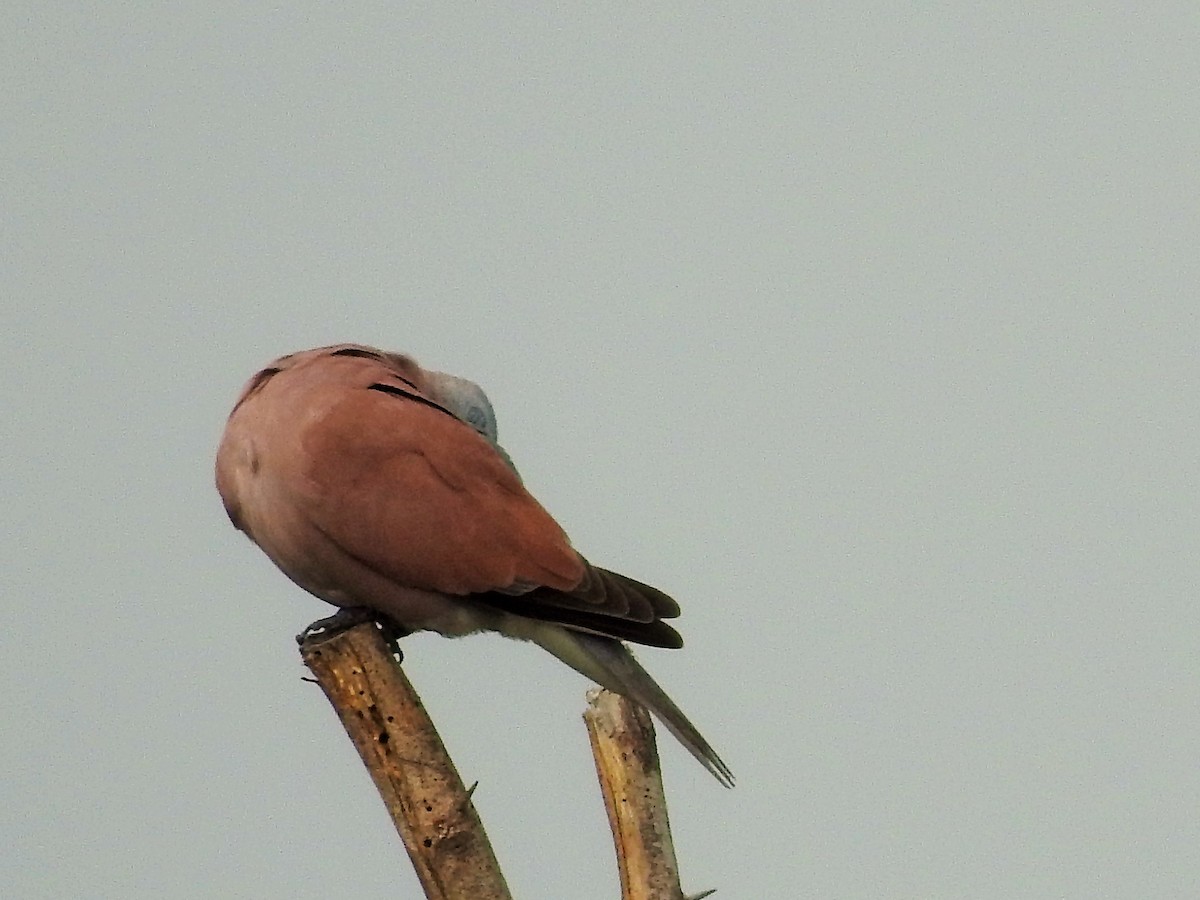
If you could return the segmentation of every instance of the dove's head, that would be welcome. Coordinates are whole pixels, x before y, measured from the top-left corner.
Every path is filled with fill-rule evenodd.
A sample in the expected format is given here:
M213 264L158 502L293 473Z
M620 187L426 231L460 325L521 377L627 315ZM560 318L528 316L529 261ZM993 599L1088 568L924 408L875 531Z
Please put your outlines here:
M480 386L469 380L446 373L430 370L424 370L426 388L433 399L494 444L498 441L498 430L494 410L487 396Z

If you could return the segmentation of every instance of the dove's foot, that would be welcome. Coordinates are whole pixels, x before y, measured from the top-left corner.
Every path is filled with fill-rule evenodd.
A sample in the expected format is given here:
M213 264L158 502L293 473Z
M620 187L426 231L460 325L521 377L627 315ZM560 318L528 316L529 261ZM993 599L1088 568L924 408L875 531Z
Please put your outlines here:
M335 614L315 621L308 625L303 632L295 637L299 644L311 638L321 635L329 636L334 633L346 630L369 621L374 621L376 617L374 612L364 607L346 607L338 610Z
M379 613L375 618L381 630L383 639L398 663L403 661L403 653L399 644L400 639L412 634L411 630L405 628L389 616Z
M308 640L318 637L328 637L334 634L367 622L375 622L380 628L384 639L392 653L399 659L403 657L397 641L411 633L388 616L365 607L344 607L332 615L313 622L300 634L296 636L297 643L302 644Z

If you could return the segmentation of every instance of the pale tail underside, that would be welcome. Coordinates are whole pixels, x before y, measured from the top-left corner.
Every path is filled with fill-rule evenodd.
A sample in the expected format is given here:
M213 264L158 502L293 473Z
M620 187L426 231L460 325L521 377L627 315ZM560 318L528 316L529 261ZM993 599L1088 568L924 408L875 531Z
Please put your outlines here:
M665 692L642 667L623 643L613 639L561 628L540 629L532 639L555 656L593 681L640 704L650 710L688 751L725 787L734 787L734 778L729 768L695 727Z

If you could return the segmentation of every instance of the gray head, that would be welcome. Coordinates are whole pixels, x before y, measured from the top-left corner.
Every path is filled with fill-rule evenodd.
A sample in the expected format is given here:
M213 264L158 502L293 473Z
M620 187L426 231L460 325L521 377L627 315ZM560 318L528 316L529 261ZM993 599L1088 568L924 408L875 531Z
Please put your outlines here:
M498 428L494 410L487 396L480 386L469 380L442 372L425 370L426 382L435 399L456 417L474 429L494 446L508 465L516 473L516 468L508 454L498 443Z
M429 370L425 370L426 380L430 390L436 400L458 418L469 425L494 444L498 435L494 410L484 391L476 384L466 379L445 373Z

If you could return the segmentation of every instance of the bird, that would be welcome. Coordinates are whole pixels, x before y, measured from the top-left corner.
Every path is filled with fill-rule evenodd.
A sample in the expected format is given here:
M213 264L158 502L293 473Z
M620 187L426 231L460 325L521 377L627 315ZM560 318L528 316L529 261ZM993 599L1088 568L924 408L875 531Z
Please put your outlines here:
M364 608L391 620L406 632L432 631L451 638L488 631L537 644L589 679L649 709L722 786L733 787L733 772L635 657L625 642L674 650L683 640L667 621L680 615L679 603L657 588L592 564L574 548L563 529L526 488L511 458L499 443L495 412L483 389L467 379L421 367L411 355L346 342L295 352L274 360L248 379L229 414L216 454L215 483L228 517L295 585L343 610Z

